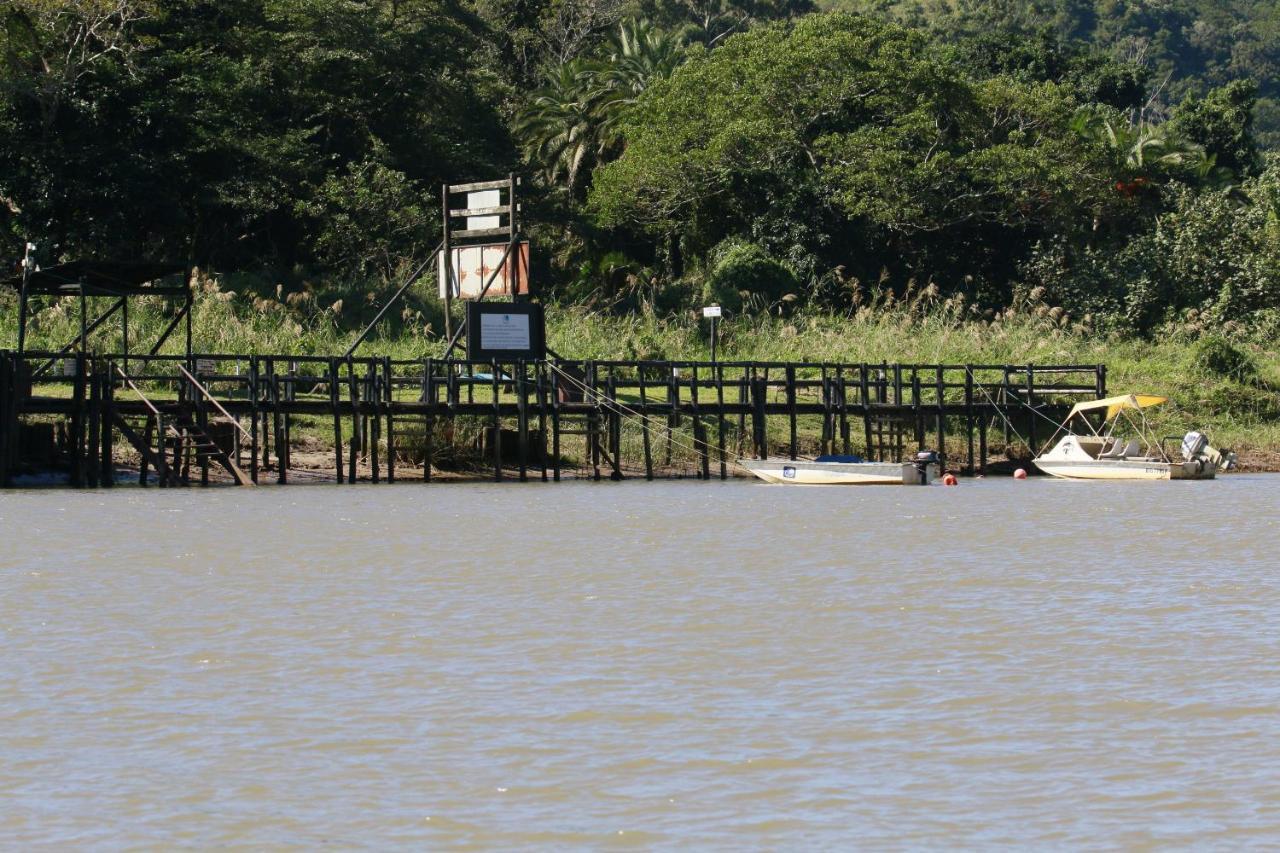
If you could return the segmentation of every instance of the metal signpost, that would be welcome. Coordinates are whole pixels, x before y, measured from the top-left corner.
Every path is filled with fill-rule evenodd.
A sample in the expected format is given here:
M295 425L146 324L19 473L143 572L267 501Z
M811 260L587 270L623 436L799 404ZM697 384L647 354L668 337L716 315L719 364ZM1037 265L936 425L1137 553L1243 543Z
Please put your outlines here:
M716 364L717 360L718 319L722 316L722 311L721 306L717 305L703 307L703 316L711 321L711 362Z

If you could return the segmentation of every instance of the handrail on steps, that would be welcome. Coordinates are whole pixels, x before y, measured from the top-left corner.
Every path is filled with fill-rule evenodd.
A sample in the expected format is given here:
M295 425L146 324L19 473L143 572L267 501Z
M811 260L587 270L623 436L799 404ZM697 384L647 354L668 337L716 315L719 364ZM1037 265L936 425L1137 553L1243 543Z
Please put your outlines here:
M135 394L158 419L162 417L160 412L137 386L120 367L119 365L113 363L112 365L121 378L125 381Z
M180 364L177 367L190 383L204 395L206 399L210 401L224 417L229 420L244 437L251 440L250 434L243 427L217 400L185 367Z

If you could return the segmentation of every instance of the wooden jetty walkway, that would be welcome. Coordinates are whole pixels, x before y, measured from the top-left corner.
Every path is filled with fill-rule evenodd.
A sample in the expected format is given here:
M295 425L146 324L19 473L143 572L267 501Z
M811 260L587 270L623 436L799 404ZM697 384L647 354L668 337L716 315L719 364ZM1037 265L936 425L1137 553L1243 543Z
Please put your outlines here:
M301 433L324 436L335 482L393 482L411 477L428 483L455 449L464 424L476 438L471 466L496 480L560 480L568 465L594 479L660 476L671 468L674 453L702 479L727 478L739 456L799 455L803 452L852 453L891 461L926 446L950 453L949 467L969 474L986 472L993 440L1004 450L1019 437L1032 448L1073 401L1107 395L1104 365L971 365L547 360L516 362L277 355L71 355L0 352L0 487L20 474L60 468L76 487L111 486L125 446L140 468L140 481L170 486L221 479L249 486L265 478L289 482L292 452Z

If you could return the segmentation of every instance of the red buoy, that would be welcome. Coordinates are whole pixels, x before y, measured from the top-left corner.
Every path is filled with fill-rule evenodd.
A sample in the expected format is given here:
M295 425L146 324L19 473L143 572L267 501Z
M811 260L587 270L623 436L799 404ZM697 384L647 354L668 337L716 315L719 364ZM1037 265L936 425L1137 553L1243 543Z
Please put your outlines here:
M954 486L958 485L958 480L954 474L948 473L943 477L943 484L946 486Z
M1013 475L1015 480L1023 480L1027 479L1027 470L1020 468L1015 471Z

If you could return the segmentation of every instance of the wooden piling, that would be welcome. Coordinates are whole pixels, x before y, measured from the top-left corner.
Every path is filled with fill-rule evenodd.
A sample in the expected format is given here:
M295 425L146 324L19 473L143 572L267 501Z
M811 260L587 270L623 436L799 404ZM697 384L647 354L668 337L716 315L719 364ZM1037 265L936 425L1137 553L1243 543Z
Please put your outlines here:
M17 363L7 352L0 352L0 488L8 488L12 485L11 464L13 441L13 431L11 427L11 412L15 405L14 398L16 394L14 376Z
M95 369L87 378L88 390L87 431L85 462L86 485L92 489L99 487L101 469L100 452L100 439L101 381ZM95 367L97 363L89 362L86 366Z
M384 356L383 361L384 392L383 401L385 407L386 429L386 450L387 480L389 484L394 483L396 475L395 470L396 461L395 438L394 405L395 400L394 389L394 380L390 357Z
M518 478L520 482L527 482L528 478L529 454L528 434L529 430L529 417L528 406L529 400L526 363L522 360L516 363L514 377L517 401L518 461Z
M494 468L494 482L502 482L502 456L500 395L499 380L500 370L498 362L494 360L491 365L492 393L493 397L492 406L492 448Z
M795 461L798 457L798 432L797 409L796 370L795 365L787 365L785 369L786 385L785 389L790 429L790 459Z
M348 382L352 429L348 457L348 482L353 484L357 482L358 476L358 459L361 442L360 388L354 361L348 357Z
M370 363L367 367L365 379L366 421L369 427L366 431L367 443L367 454L370 461L371 480L375 485L381 482L380 461L381 423L381 383L375 364Z
M328 364L328 383L327 387L332 418L333 436L333 447L335 459L335 472L336 482L340 485L344 483L343 445L341 418L339 406L339 373L338 362L336 358L330 358Z
M975 419L974 410L974 386L973 365L965 364L964 393L965 418L967 446L967 459L966 472L967 476L973 476L975 472L974 424Z
M712 367L715 379L717 399L718 450L720 465L720 478L723 482L728 478L726 440L726 421L724 411L725 406L724 391L724 369L722 365L717 365Z
M638 389L640 401L640 413L642 428L642 442L646 481L654 480L650 430L649 426L647 388L645 377L645 369L642 363L638 370Z

